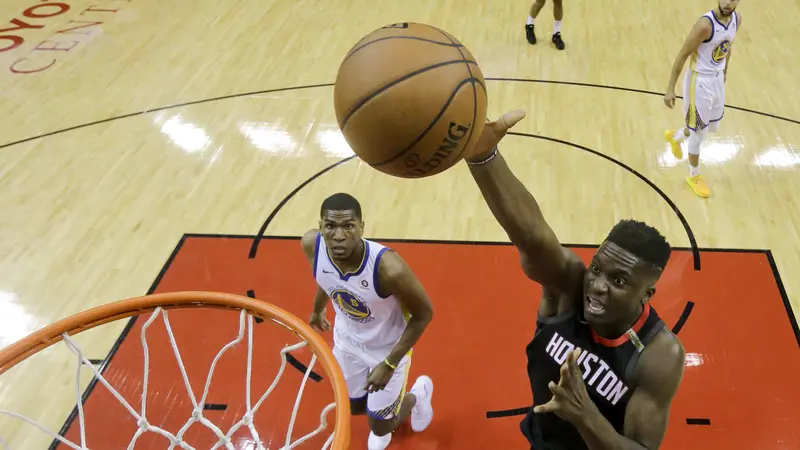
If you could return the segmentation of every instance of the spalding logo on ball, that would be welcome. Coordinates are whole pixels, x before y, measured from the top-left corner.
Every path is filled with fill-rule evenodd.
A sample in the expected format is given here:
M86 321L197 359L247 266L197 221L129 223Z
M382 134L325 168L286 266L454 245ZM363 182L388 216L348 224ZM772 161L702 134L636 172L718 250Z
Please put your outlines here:
M362 160L383 173L404 178L419 178L437 174L456 164L475 143L482 131L487 109L487 94L483 75L474 57L455 37L433 26L415 23L399 23L374 30L355 44L341 63L334 88L334 103L338 124L348 144Z

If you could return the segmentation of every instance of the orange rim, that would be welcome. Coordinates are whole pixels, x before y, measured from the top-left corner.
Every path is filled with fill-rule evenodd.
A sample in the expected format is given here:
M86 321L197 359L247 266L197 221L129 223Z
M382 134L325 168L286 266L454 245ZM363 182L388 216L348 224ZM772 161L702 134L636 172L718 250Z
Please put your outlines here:
M306 323L287 311L269 303L237 295L227 293L183 291L149 295L122 300L90 309L61 320L33 333L0 351L0 375L31 356L63 340L62 336L65 332L71 336L110 322L151 312L160 307L166 310L182 308L211 308L244 310L253 315L266 320L273 319L278 320L304 339L310 346L332 381L336 405L336 423L334 429L334 439L331 449L347 450L349 442L349 398L343 376L332 352L326 342Z

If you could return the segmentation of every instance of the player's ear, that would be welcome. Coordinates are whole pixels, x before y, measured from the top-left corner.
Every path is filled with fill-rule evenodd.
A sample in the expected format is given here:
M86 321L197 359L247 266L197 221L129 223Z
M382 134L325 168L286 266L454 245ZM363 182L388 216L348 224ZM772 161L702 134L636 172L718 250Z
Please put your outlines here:
M647 289L642 299L642 303L643 305L650 301L650 300L654 294L655 294L656 290L655 286L650 285Z

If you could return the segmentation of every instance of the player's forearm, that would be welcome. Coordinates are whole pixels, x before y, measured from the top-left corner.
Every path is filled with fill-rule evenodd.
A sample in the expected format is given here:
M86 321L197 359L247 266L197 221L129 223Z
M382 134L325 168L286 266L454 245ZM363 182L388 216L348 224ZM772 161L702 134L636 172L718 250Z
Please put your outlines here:
M654 449L648 449L640 444L618 433L606 418L602 416L598 409L591 413L583 415L580 420L573 424L581 435L589 450L656 450Z
M489 208L512 242L519 247L528 248L536 247L541 236L545 235L546 223L539 206L535 199L520 181L511 171L502 155L498 153L496 157L487 163L480 165L469 165L469 169L479 188Z
M419 339L432 319L432 311L415 314L411 317L407 323L403 334L400 339L386 359L392 366L396 366L402 359L413 347Z
M315 295L313 306L313 313L321 313L325 310L326 304L327 306L328 297L325 291L318 287L317 291Z
M686 60L689 55L680 54L676 59L673 64L671 71L670 78L668 82L667 88L667 92L674 91L678 79L683 69Z

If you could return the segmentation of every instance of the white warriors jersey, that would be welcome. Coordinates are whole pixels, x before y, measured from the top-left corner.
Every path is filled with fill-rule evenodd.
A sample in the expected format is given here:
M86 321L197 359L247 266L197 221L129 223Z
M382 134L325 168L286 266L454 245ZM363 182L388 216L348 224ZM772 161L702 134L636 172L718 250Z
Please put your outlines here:
M314 275L318 284L328 295L332 301L335 311L334 330L361 344L377 347L392 346L398 341L405 330L408 316L397 299L392 294L384 298L377 291L379 261L388 248L375 242L363 239L365 251L361 264L354 272L343 273L331 259L324 241L319 233L316 240L314 266Z
M696 51L691 55L690 64L690 69L701 74L715 74L721 72L725 69L728 55L736 35L738 24L738 14L734 12L731 17L727 26L722 24L717 18L713 9L702 16L710 21L712 26L712 36L707 40L702 42Z

